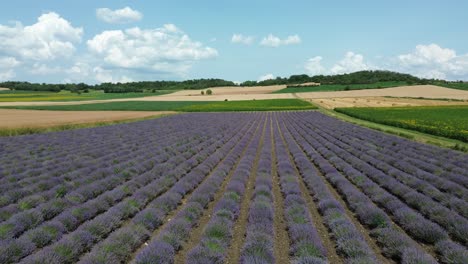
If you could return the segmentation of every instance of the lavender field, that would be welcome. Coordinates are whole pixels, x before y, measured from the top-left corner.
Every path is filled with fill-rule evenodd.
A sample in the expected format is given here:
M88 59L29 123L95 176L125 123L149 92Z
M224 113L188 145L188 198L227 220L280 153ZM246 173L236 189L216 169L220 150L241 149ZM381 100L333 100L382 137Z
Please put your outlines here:
M181 114L158 119L117 125L26 136L0 138L0 263L224 263L468 263L468 154L423 144L350 124L314 111L297 112L203 113Z

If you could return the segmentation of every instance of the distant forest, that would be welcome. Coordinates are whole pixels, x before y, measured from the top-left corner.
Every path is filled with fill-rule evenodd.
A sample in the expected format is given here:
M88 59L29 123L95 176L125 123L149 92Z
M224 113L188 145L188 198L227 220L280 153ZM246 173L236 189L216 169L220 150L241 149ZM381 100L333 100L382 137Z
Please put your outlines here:
M218 79L193 79L195 80L177 81L149 81L122 83L103 83L95 85L90 85L82 83L74 84L55 84L35 83L11 81L0 83L0 87L4 87L13 90L38 91L49 91L58 92L62 90L67 90L73 92L87 92L90 90L102 90L107 93L147 92L154 92L160 90L179 90L202 89L221 86L236 86L235 82ZM422 79L411 75L388 71L361 71L353 73L336 75L323 75L309 76L305 74L297 75L292 75L287 78L278 78L261 81L246 81L240 84L240 86L287 85L314 82L324 84L366 84L391 81L405 82L409 85L418 84L434 84L446 86L455 86L458 84L467 84L461 81L451 82L442 80L428 79Z

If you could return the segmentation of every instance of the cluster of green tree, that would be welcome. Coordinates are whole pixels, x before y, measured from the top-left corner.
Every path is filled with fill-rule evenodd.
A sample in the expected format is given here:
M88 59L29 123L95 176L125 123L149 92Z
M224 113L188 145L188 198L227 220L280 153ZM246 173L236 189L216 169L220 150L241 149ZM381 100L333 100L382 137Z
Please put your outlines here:
M160 90L173 90L196 89L202 89L220 86L236 86L233 82L220 79L195 79L197 80L175 81L150 81L121 83L105 83L94 85L88 85L83 83L73 84L53 84L21 82L6 82L0 83L0 87L8 88L12 90L43 91L59 92L62 90L66 90L79 93L89 91L90 89L95 90L103 90L107 93L117 93L140 92L148 92Z
M0 83L0 87L5 87L14 90L43 91L51 91L58 92L62 90L68 90L74 92L85 92L91 89L96 90L103 90L107 93L149 92L154 92L158 90L174 90L203 89L221 86L237 86L233 82L220 79L193 79L195 80L177 81L149 81L122 83L105 83L94 85L88 85L83 83L73 84L53 84L21 82L6 82ZM244 86L284 85L297 84L311 82L326 84L341 84L345 85L356 84L368 84L380 82L405 82L410 85L413 84L431 84L442 85L447 87L454 86L454 88L467 87L468 83L464 82L449 82L441 80L429 79L421 79L412 75L395 72L378 70L374 71L361 71L352 73L335 75L323 75L309 76L305 74L295 75L288 77L279 77L272 79L261 81L245 81L239 85Z
M24 82L10 81L6 82L0 83L0 87L9 88L10 90L29 91L38 91L59 92L62 90L67 90L73 92L87 92L94 87L83 83L73 84L74 83L66 84L57 84L35 83Z
M93 89L99 90L103 90L107 93L116 93L139 92L148 92L160 90L183 90L198 89L202 89L220 86L236 86L233 82L220 79L194 79L196 80L176 81L146 81L140 82L118 83L115 84L111 83L104 83L94 86Z
M297 75L292 75L288 78L277 77L276 79L271 79L257 82L255 81L247 81L242 83L241 86L275 85L288 85L312 82L324 84L366 84L379 82L396 81L403 81L409 84L422 83L430 83L431 80L425 80L411 75L388 71L382 71L361 71L352 73L335 75L323 75L309 76L305 74Z

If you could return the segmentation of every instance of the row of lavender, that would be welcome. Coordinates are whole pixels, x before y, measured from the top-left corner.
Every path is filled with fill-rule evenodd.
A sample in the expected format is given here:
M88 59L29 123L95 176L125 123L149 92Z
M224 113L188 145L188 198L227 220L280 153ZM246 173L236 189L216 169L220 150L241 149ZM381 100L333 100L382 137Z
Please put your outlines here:
M248 120L244 126L222 124L218 126L208 125L219 116L203 116L196 120L192 117L169 121L180 122L180 128L185 129L189 141L182 144L180 138L174 138L172 149L168 142L161 142L152 157L141 155L136 157L135 162L141 157L154 160L153 167L139 167L137 163L128 163L134 165L127 171L133 171L130 175L115 170L108 175L101 175L102 184L98 184L93 177L89 178L87 187L79 188L68 195L61 198L63 203L55 202L46 207L40 204L36 207L16 214L0 225L0 232L2 236L0 242L0 262L15 262L28 255L34 254L24 260L31 261L38 259L43 259L47 262L48 258L59 259L61 263L72 262L84 251L106 236L127 219L143 208L152 200L162 194L191 170L209 157L219 148L235 135L242 135L247 128ZM113 139L112 131L121 137L130 138L141 133L132 129L141 129L141 124L134 127L127 125L114 126L114 130L110 131L109 139ZM88 130L78 131L61 134L62 139L56 142L73 142L76 134L88 133ZM147 145L146 142L153 142L152 138L160 138L159 132L168 132L162 129L157 133L149 134L147 138L139 138L140 149ZM164 122L158 121L144 121L147 130L153 125L158 128ZM24 141L32 150L36 141L34 137L23 137ZM189 130L184 128L188 124L194 125L194 123L206 125ZM233 123L241 121L237 115L231 115ZM169 151L169 159L159 158ZM9 142L2 142L2 146L9 145ZM81 178L89 177L86 173ZM168 138L161 135L163 140ZM107 138L100 138L105 142ZM149 144L150 148L156 145ZM237 139L232 141L237 144ZM77 137L80 141L83 137Z
M468 253L466 247L468 234L467 209L467 155L461 153L420 144L348 124L315 112L284 112L278 113L199 114L180 115L166 119L96 129L95 134L89 129L50 134L49 143L43 135L14 138L10 141L0 141L0 160L19 159L0 165L0 187L9 191L0 202L0 263L173 263L177 259L192 263L221 263L233 257L227 255L237 250L241 263L275 263L275 233L278 227L274 216L281 207L289 240L289 259L296 263L328 263L334 250L346 263L378 263L386 258L405 263L468 263ZM245 234L237 230L240 212L247 209L248 213ZM203 227L202 236L193 244L187 244L193 229ZM244 236L242 248L233 249L234 236ZM329 236L336 249L325 248L322 236ZM19 149L15 152L12 144L23 141L29 150ZM328 229L319 234L316 221L323 222ZM273 186L281 191L282 199L274 200ZM23 171L10 164L28 166L28 161L34 164ZM67 169L49 167L55 160ZM199 226L202 217L211 216L205 226ZM277 171L279 183L273 182L273 171ZM184 257L178 253L183 247L187 253ZM377 241L378 251L372 243L372 237ZM285 203L280 207L274 203L281 200ZM102 152L105 147L116 153ZM318 207L318 213L312 214L313 207ZM39 164L50 169L48 174ZM245 193L249 185L253 190ZM309 204L311 197L316 205ZM423 248L420 243L430 244Z
M358 138L366 138L364 133L370 133L369 138L379 137L383 142L379 145L379 141L371 141L376 147L388 144L394 145L397 139L402 148L405 142L393 137L386 138L379 133L350 125L317 113L304 115L306 114L289 114L285 120L289 129L297 133L296 140L300 140L300 145L312 160L320 167L320 163L324 160L328 160L332 174L323 171L325 176L344 197L353 211L357 214L361 222L370 228L381 246L384 253L389 257L406 261L418 259L430 262L431 257L426 253L411 239L407 235L418 241L435 245L436 250L441 261L448 263L463 263L467 261L468 253L465 248L468 231L468 223L461 210L467 206L450 207L447 201L456 201L460 203L466 203L466 199L458 199L451 193L438 187L434 182L426 181L430 172L426 171L426 178L414 178L423 175L406 173L395 168L392 163L385 163L380 160L386 160L384 151L377 151L380 158L374 158L362 150L369 146L368 142L363 140L359 142ZM456 159L467 160L467 155L460 153L451 153L441 149L441 160L445 156L454 157L456 161L447 161L457 163ZM467 178L462 167L452 167L450 171L458 173L457 178ZM414 182L431 187L432 192L426 192L415 187ZM438 175L439 182L450 182L450 178L446 172L444 176ZM415 152L424 157L424 153L415 148ZM450 197L441 200L435 199L443 195ZM389 221L390 217L399 226L394 226ZM463 186L458 186L460 191L467 192ZM420 163L413 161L415 167ZM376 206L383 208L385 213ZM408 141L408 145L415 144Z

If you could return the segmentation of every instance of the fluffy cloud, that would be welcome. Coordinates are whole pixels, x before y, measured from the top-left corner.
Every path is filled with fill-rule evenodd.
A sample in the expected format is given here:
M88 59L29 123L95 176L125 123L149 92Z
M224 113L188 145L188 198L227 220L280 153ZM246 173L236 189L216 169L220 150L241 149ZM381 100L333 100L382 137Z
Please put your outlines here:
M28 26L23 26L19 21L13 26L0 25L0 54L5 54L20 61L25 60L33 60L37 61L44 60L53 60L59 58L70 57L75 51L74 43L80 42L83 32L83 28L75 28L67 21L54 12L50 12L40 16L35 24Z
M272 74L270 73L259 77L258 81L263 81L273 79L276 77Z
M143 16L139 11L131 9L131 8L127 6L127 7L121 9L113 10L112 10L108 8L99 8L96 10L96 14L97 18L107 23L116 24L130 23L133 22L141 20Z
M414 52L397 56L397 65L394 67L398 70L408 72L417 76L426 78L447 79L451 79L468 78L468 54L462 55L457 55L455 50L446 48L443 48L436 44L431 44L427 45L417 45Z
M16 67L21 64L20 63L16 58L12 57L0 57L0 68L12 68Z
M329 74L341 74L348 73L365 70L375 69L375 67L366 62L363 55L359 54L350 51L345 54L344 58L339 61L333 65L330 69L326 69L322 64L323 57L318 56L308 59L304 66L304 68L308 74L312 75Z
M318 75L323 74L327 71L326 70L321 64L321 62L323 58L321 56L317 56L312 58L311 58L306 62L304 67L307 72L308 73L312 75Z
M245 36L241 34L233 34L232 39L231 37L231 42L234 43L239 43L243 44L248 45L252 44L254 40L254 37L252 36Z
M150 29L141 29L137 27L124 30L119 30L105 31L95 36L87 42L88 49L96 56L104 62L104 66L111 68L118 68L149 71L150 72L163 72L179 74L184 74L191 66L194 61L216 57L218 54L216 50L212 48L204 46L199 42L193 41L182 31L172 24L166 24L162 28Z
M10 80L15 77L15 73L14 71L10 69L11 70L4 70L0 69L0 81L6 81Z
M364 57L360 54L356 54L352 52L347 52L344 58L332 67L330 71L333 74L341 74L359 71L366 70L370 69L371 68L368 64L364 62Z
M299 44L301 41L300 37L297 35L291 35L284 39L280 39L280 38L273 35L274 34L270 34L266 37L264 37L260 43L260 45L271 47L278 47L284 45Z
M93 74L94 74L97 81L101 83L107 82L110 83L115 83L119 82L122 83L131 82L134 80L124 75L116 77L113 71L104 69L100 67L95 67L93 70Z

